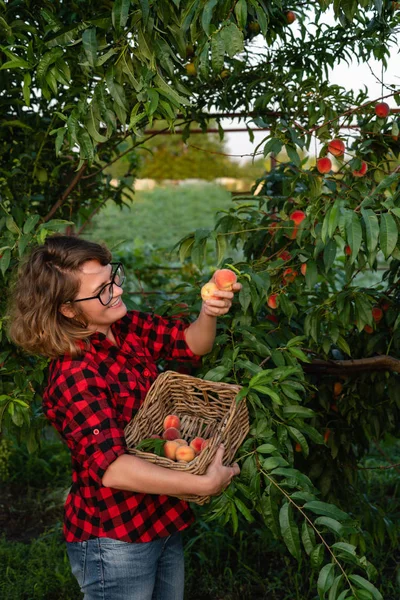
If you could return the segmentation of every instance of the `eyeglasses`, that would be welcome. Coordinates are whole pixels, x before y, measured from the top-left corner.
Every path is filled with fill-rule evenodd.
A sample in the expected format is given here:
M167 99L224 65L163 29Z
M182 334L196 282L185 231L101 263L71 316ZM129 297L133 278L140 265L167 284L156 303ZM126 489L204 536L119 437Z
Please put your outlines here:
M111 302L113 298L113 286L115 283L118 287L122 287L125 280L125 275L123 266L120 262L118 263L109 263L116 268L115 269L112 274L111 278L111 282L102 287L99 292L95 296L73 300L67 302L64 304L71 303L75 303L93 299L98 299L103 306L107 306Z

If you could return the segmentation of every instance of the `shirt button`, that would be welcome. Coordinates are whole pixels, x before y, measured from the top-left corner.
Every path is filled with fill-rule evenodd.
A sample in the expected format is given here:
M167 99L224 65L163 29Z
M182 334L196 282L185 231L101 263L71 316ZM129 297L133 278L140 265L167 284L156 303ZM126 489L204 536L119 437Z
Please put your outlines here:
M143 376L146 377L150 377L151 373L149 369L145 368L143 371Z
M99 433L99 429L95 428L93 431L93 433L94 435L98 435Z

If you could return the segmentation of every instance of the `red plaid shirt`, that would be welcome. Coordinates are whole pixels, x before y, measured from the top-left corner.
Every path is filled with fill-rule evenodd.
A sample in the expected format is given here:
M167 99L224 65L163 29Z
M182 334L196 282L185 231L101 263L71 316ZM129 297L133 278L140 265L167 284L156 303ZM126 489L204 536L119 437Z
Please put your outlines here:
M187 502L165 495L153 495L113 489L102 486L102 478L109 465L119 456L126 452L124 428L136 413L158 373L156 361L162 358L184 360L197 358L190 350L184 338L185 323L135 311L129 311L124 317L111 326L118 345L114 346L104 334L96 332L90 338L90 348L76 358L66 355L50 362L49 379L43 398L43 408L46 415L67 443L72 455L72 484L65 506L64 533L67 542L82 541L97 537L107 537L129 542L148 542L186 528L194 519Z

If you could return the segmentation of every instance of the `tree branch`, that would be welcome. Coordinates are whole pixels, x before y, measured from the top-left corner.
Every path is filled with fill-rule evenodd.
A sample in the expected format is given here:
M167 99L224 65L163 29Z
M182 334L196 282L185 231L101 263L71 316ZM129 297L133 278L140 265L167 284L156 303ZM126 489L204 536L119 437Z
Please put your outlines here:
M380 355L368 358L344 360L329 360L313 359L311 363L303 363L303 368L306 373L320 373L337 374L341 372L346 373L356 373L371 370L375 371L384 370L400 373L400 360L388 355Z
M43 222L46 222L52 218L52 217L65 201L76 186L83 175L87 167L87 163L85 162L76 174L65 191L51 209L47 215L43 218Z

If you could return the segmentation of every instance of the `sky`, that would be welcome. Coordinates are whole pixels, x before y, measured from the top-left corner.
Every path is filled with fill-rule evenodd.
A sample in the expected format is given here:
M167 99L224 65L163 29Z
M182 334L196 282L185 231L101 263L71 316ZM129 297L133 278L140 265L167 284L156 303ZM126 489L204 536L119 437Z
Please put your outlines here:
M344 62L340 64L331 72L330 81L342 86L347 89L352 89L357 91L367 85L369 99L373 100L380 97L382 93L381 89L381 85L374 75L381 79L381 62L373 60L368 64L370 65L353 63L350 67ZM252 157L242 155L251 155L257 146L269 132L263 131L260 132L254 131L254 143L251 143L247 132L239 133L226 133L225 139L226 141L227 152L231 155L232 160L236 160L241 163L252 159ZM384 74L383 79L386 84L394 84L400 88L400 77L398 49L393 49L392 54L392 60L390 60L388 68ZM225 130L235 127L243 127L243 121L241 124L231 119L225 119L220 123ZM397 107L391 98L384 100L393 108ZM326 18L327 22L333 22L333 14L328 14ZM262 42L262 36L258 36L261 44Z

